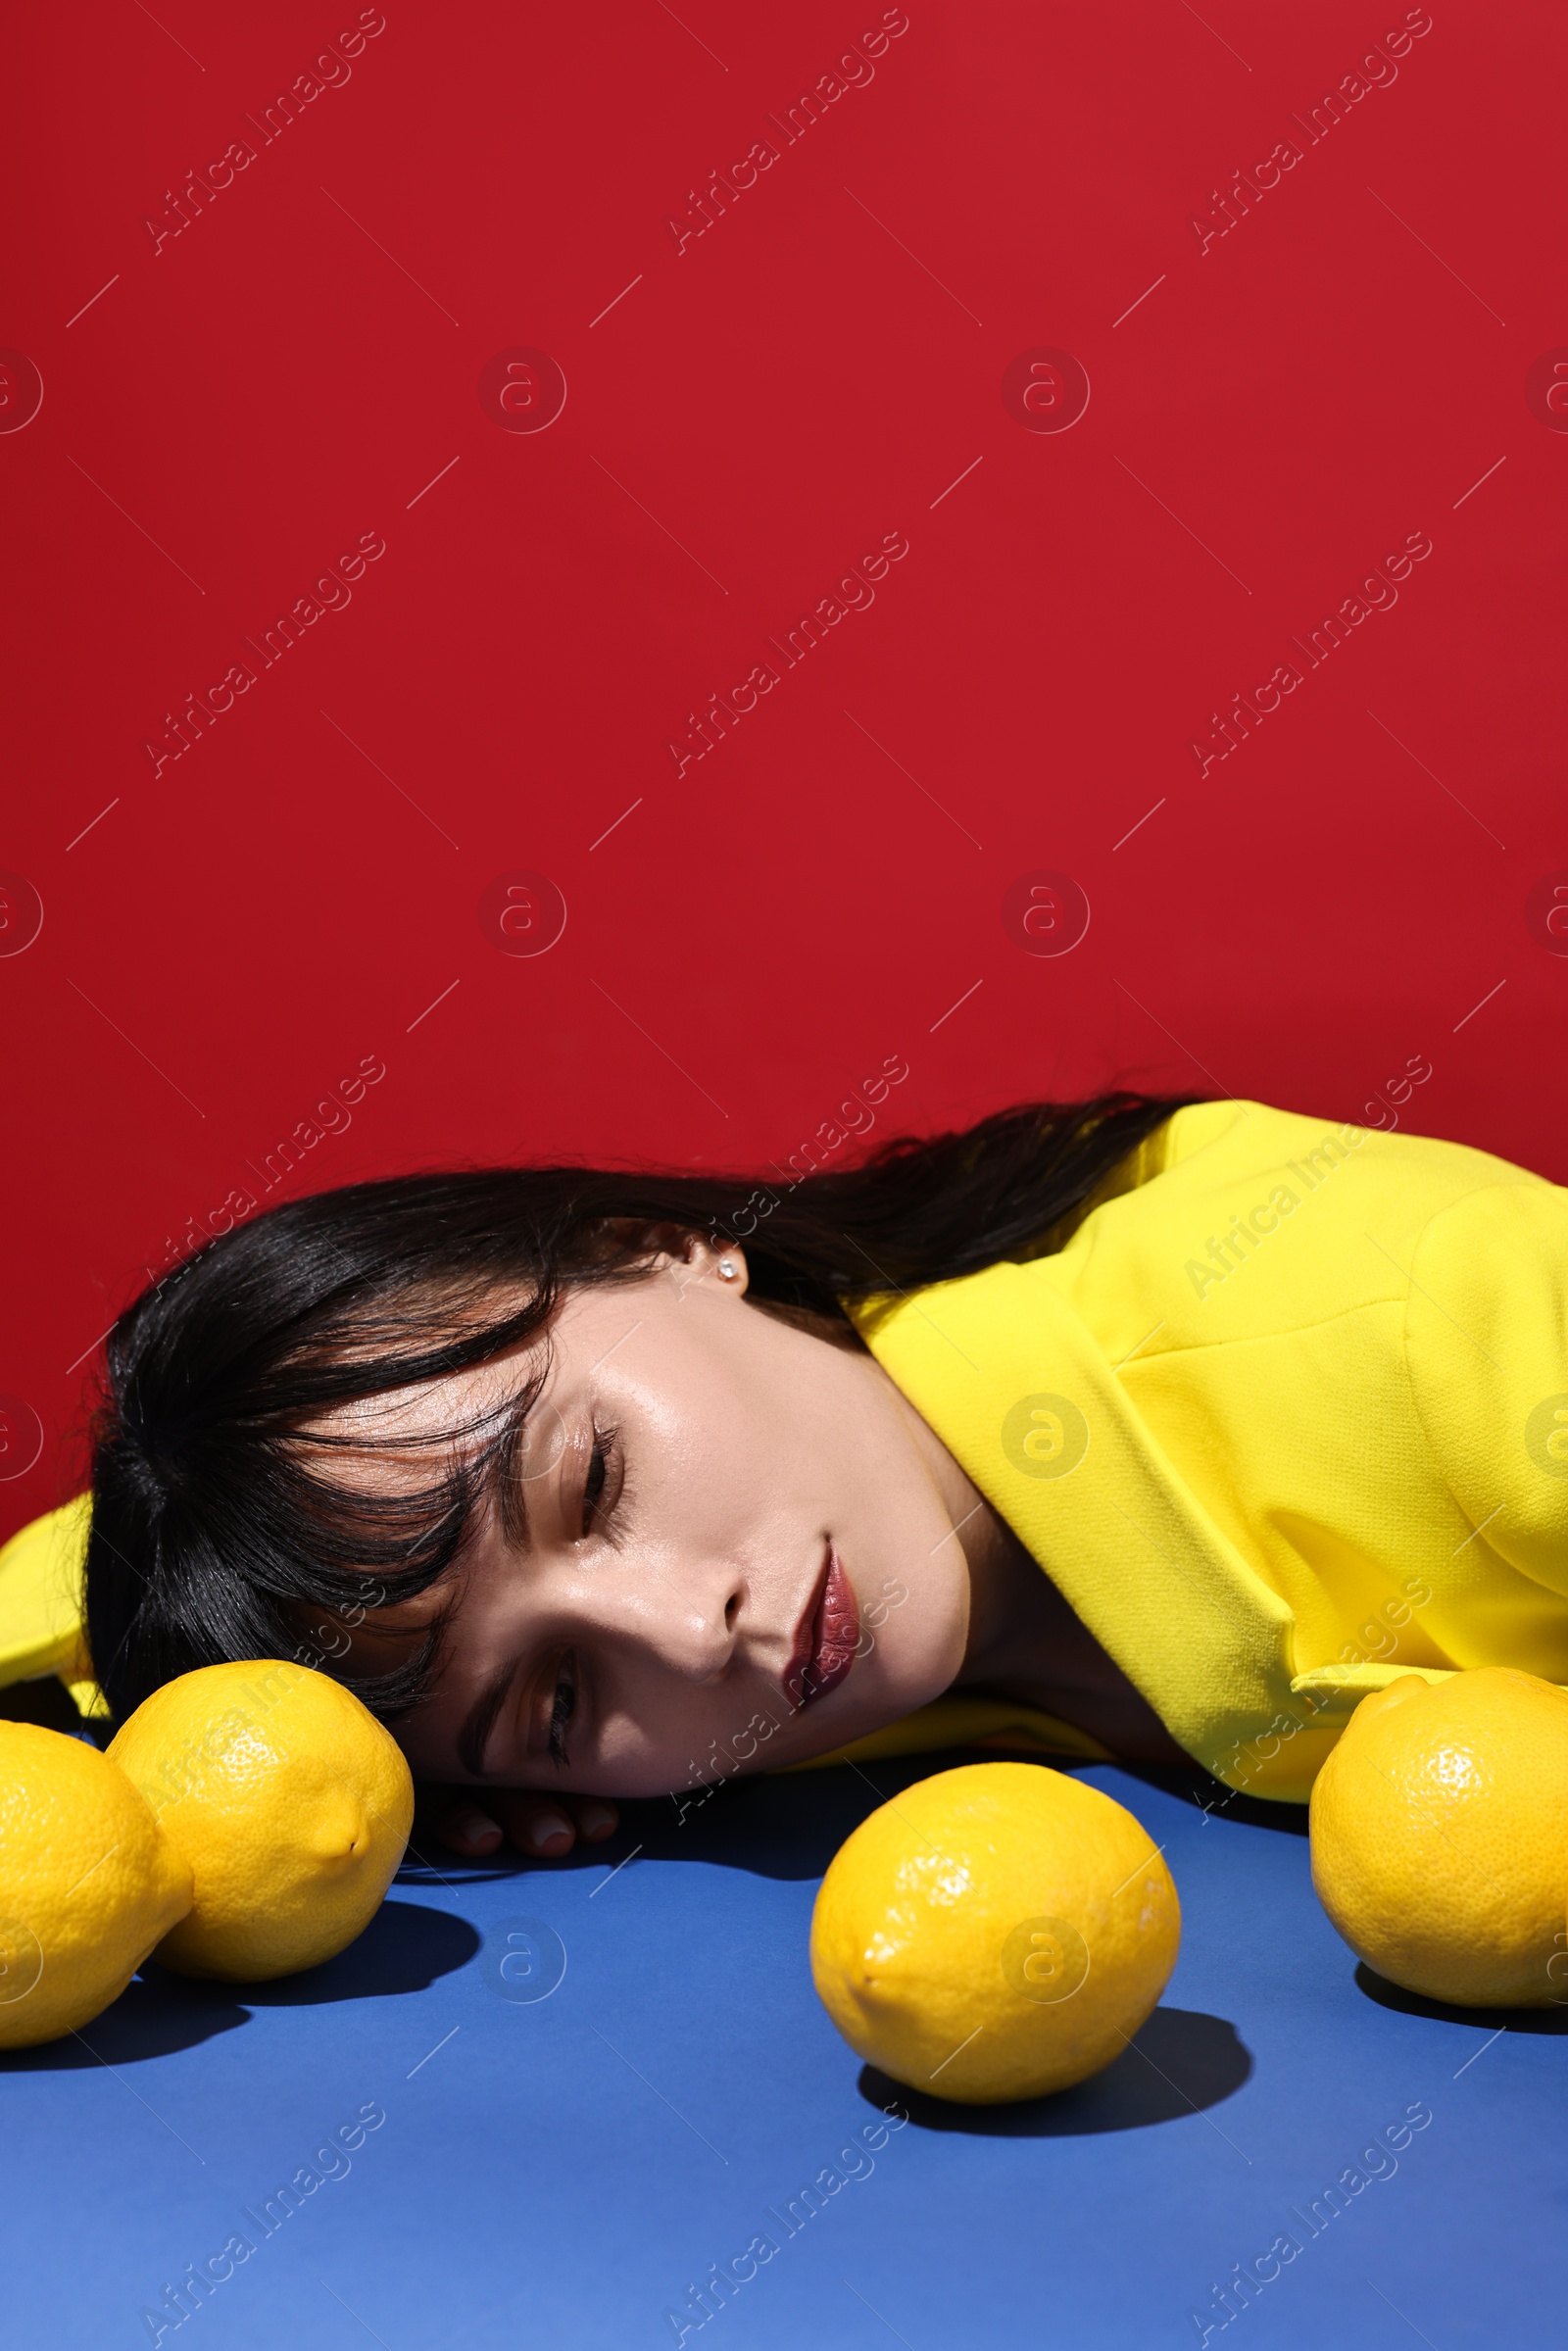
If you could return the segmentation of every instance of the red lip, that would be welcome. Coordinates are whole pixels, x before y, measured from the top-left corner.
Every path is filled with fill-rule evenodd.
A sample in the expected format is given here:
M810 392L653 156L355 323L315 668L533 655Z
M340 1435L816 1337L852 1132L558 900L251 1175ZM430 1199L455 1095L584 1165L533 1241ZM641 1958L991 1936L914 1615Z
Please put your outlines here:
M845 1680L853 1666L860 1638L860 1626L853 1589L832 1545L798 1628L794 1647L783 1678L784 1696L796 1711L820 1698Z

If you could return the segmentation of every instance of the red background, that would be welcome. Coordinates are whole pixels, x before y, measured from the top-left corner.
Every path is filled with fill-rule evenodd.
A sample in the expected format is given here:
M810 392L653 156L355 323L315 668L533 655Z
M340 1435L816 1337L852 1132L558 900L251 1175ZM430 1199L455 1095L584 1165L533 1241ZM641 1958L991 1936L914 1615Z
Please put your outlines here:
M1407 1119L1568 1177L1560 1109L1565 962L1526 917L1531 889L1568 862L1557 716L1562 438L1525 397L1530 367L1562 342L1561 11L1442 1L1388 81L1312 145L1294 125L1404 13L1372 5L910 3L908 28L791 145L768 127L882 12L820 0L770 13L714 0L553 9L387 3L385 29L268 146L245 127L358 12L108 2L15 20L0 169L19 248L0 334L42 373L42 410L0 443L9 522L7 795L0 862L39 894L42 932L0 965L8 1114L0 1389L42 1422L37 1465L0 1488L0 1532L72 1490L92 1346L122 1302L365 1055L386 1073L273 1194L451 1160L560 1153L758 1165L788 1153L888 1054L910 1065L875 1130L966 1119L1009 1099L1132 1083L1247 1095L1348 1117L1414 1054L1433 1064ZM891 531L910 552L713 753L679 775L664 745ZM1237 751L1200 778L1190 745L1413 531L1433 554ZM155 772L144 746L367 531L387 553L180 759ZM1001 915L1009 885L1040 867L1073 876L1093 918L1070 955L1023 953ZM1041 345L1073 354L1093 390L1070 431L1025 430L1001 396L1008 362ZM548 430L504 431L477 396L485 362L518 345L549 353L569 390ZM569 918L548 954L504 955L478 912L488 884L520 867L552 879ZM665 219L762 137L779 160L681 251ZM1285 138L1302 159L1203 251L1189 220ZM143 219L240 137L257 158L157 250ZM12 1470L33 1424L13 1410Z

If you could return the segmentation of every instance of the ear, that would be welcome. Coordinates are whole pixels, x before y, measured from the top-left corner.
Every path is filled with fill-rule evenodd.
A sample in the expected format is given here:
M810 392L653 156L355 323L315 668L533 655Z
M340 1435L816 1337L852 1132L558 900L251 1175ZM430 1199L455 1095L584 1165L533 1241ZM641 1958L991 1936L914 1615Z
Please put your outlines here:
M682 1238L680 1262L687 1270L676 1274L682 1288L697 1282L736 1297L745 1296L749 1282L749 1269L744 1250L733 1243L717 1244L703 1235L688 1232Z
M648 1273L669 1275L681 1292L697 1284L741 1298L749 1285L749 1270L744 1250L733 1243L719 1244L710 1238L672 1221L632 1227L629 1222L621 1228L628 1234L634 1230L637 1243L646 1255Z

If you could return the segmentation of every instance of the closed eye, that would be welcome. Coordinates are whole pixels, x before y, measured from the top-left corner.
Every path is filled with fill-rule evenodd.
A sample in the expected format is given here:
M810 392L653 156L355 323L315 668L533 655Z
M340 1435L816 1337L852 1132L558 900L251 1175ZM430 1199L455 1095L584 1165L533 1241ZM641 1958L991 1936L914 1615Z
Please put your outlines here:
M596 1425L583 1488L581 1510L581 1536L585 1541L591 1533L608 1531L622 1493L624 1482L618 1432Z

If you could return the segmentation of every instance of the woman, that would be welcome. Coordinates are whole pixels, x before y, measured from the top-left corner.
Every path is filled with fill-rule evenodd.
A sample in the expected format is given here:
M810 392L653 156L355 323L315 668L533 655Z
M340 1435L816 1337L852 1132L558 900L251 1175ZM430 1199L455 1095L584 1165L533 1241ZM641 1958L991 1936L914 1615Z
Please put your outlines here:
M85 1594L90 1653L117 1717L172 1675L220 1659L298 1654L339 1676L393 1727L417 1776L445 1788L445 1840L476 1856L511 1838L536 1857L611 1833L614 1797L683 1790L728 1773L990 1737L1068 1755L1200 1763L1233 1788L1298 1801L1358 1698L1397 1675L1505 1662L1568 1682L1568 1193L1478 1151L1225 1102L1179 1105L1121 1094L1064 1109L1022 1108L779 1190L712 1177L560 1169L462 1172L370 1183L287 1203L205 1247L115 1326L94 1472Z

